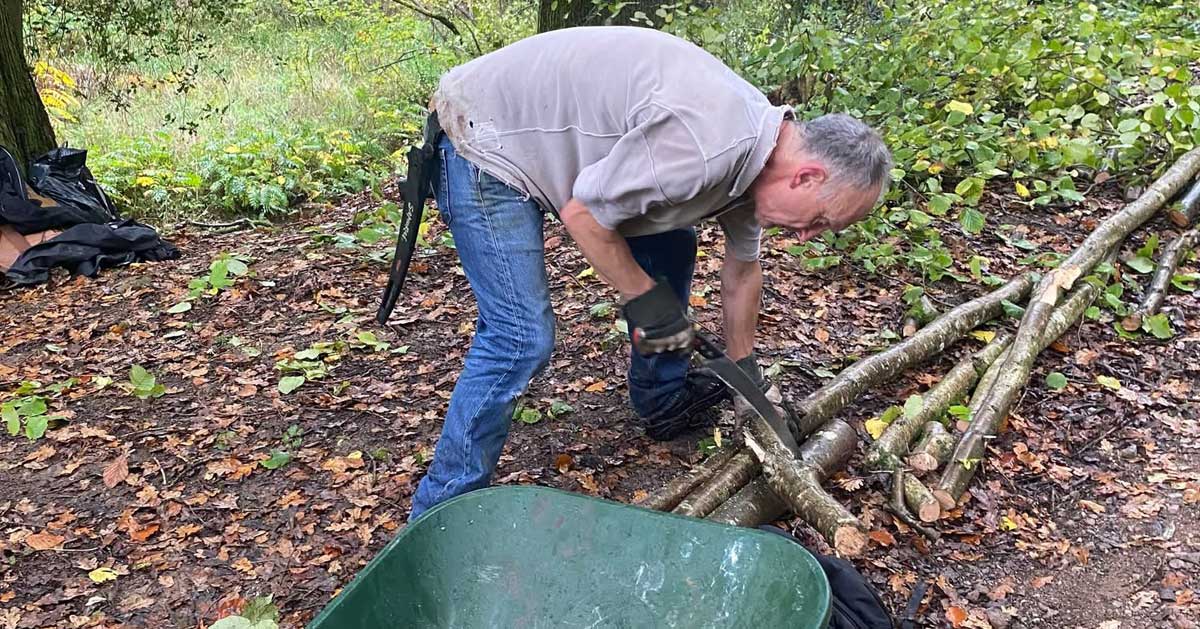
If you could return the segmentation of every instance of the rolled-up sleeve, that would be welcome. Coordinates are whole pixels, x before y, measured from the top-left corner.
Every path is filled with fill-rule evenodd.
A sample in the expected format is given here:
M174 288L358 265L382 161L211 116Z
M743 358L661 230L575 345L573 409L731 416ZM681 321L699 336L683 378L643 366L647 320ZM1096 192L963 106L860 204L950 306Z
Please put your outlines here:
M740 261L751 262L759 259L762 235L762 231L754 216L754 207L752 203L720 215L717 220L721 225L726 237L726 251Z
M607 156L581 170L573 185L572 195L587 207L599 224L613 230L624 221L644 214L656 206L678 204L692 198L708 184L709 175L701 149L686 123L664 108L649 106L632 129L617 141Z

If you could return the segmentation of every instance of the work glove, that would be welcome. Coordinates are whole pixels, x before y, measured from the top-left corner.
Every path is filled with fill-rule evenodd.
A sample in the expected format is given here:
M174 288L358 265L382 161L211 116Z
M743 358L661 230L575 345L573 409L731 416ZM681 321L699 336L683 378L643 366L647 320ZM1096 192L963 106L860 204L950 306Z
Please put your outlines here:
M694 332L683 308L670 286L665 281L659 280L652 289L632 299L623 306L622 312L627 324L634 347L641 355L647 355L691 349L694 337Z

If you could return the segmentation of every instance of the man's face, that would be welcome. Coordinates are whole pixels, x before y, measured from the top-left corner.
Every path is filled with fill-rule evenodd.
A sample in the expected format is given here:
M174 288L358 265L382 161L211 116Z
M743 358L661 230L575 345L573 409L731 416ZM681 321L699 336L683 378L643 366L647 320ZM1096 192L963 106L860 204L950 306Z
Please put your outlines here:
M754 193L756 219L762 227L778 226L793 230L801 243L811 240L827 230L838 232L865 216L876 204L881 191L879 186L866 189L832 180L820 164L806 164L797 168L791 177L778 179L755 188Z

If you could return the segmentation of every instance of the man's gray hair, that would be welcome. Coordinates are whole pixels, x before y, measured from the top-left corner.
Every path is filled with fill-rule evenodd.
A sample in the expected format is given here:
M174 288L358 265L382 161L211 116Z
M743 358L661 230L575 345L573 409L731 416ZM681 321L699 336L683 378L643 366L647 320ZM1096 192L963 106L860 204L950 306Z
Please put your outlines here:
M799 143L798 149L806 154L819 159L833 169L833 178L864 188L879 186L884 193L890 180L890 173L893 163L891 153L878 133L868 125L848 114L825 114L809 121L795 121Z

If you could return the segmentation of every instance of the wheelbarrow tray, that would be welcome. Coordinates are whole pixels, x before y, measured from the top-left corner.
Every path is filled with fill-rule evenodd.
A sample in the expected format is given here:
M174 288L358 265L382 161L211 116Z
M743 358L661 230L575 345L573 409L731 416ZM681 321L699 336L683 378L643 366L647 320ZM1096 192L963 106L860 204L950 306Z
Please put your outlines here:
M831 606L828 583L817 561L802 546L775 534L673 515L543 487L501 486L468 493L434 507L398 534L310 624L309 629L457 628L684 627L824 628L828 621Z

